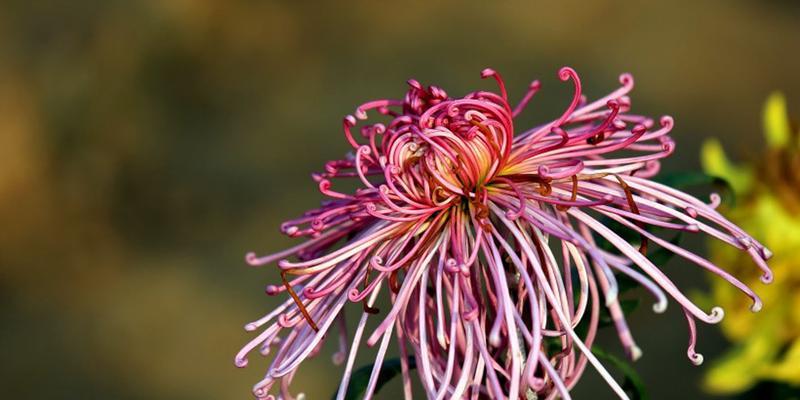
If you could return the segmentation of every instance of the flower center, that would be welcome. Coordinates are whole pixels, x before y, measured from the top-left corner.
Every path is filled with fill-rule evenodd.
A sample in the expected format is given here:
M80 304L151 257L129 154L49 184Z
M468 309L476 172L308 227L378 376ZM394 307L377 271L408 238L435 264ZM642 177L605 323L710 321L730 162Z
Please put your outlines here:
M496 94L485 92L478 92L461 99L443 99L432 104L417 92L429 93L417 90L412 84L412 89L406 99L407 103L419 106L411 109L419 113L417 118L409 118L397 127L398 134L388 155L389 163L394 166L395 178L403 180L410 186L420 185L439 197L455 195L474 198L482 187L489 183L502 169L510 153L513 135L513 126L510 108L505 100Z

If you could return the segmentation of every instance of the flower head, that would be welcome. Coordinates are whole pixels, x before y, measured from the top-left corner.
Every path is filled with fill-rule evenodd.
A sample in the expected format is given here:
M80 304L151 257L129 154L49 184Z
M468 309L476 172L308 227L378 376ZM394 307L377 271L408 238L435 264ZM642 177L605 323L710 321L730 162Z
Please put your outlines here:
M720 144L712 139L703 145L703 165L707 173L721 177L731 183L737 196L737 207L730 210L731 219L757 234L778 254L771 263L780 277L763 294L769 308L766 312L755 315L738 311L738 299L727 286L712 281L711 296L707 299L729 307L733 311L721 326L723 334L737 346L710 369L704 383L707 390L717 393L737 393L745 390L762 380L784 382L800 387L800 289L800 269L797 264L797 256L800 252L800 159L800 129L790 124L783 96L777 93L770 96L764 110L764 131L768 149L750 165L735 165L729 162ZM747 261L736 252L715 243L710 247L713 261L727 264L747 282L752 282L759 278L747 269Z
M696 305L647 257L652 244L674 253L722 277L751 298L754 312L762 306L754 291L713 263L661 237L664 231L702 232L750 255L760 269L764 283L773 278L766 264L770 251L715 211L720 199L713 195L710 204L649 179L659 171L659 160L670 155L676 147L669 135L674 120L666 116L657 121L630 113L633 78L625 73L620 78L621 88L591 103L583 96L579 76L567 66L559 71L559 78L575 85L572 101L557 119L516 134L514 120L541 87L535 80L516 107L511 108L503 79L489 68L480 75L496 80L498 92L477 91L460 98L451 97L441 88L410 80L405 98L366 102L343 120L344 134L353 151L346 158L330 162L314 178L327 199L322 206L282 225L285 234L306 239L294 247L262 258L248 253L247 262L254 266L277 262L284 284L267 286L268 295L288 294L286 301L269 314L245 327L262 332L236 355L236 365L246 366L249 351L275 352L265 378L254 386L256 397L265 398L279 379L281 397L290 398L288 386L302 361L318 352L330 328L338 326L341 346L333 361L346 364L338 398L342 399L361 343L377 347L375 366L365 396L372 397L382 362L394 337L399 348L406 393L410 397L410 358L415 357L418 379L429 398L461 398L480 395L496 398L560 395L566 399L588 363L595 367L620 397L627 396L590 351L597 330L600 307L607 307L626 353L634 360L641 354L626 323L617 295L619 275L640 283L655 296L654 311L663 312L671 296L683 310L689 325L688 355L695 364L703 359L695 350L695 320L716 324L724 315L718 306L707 312ZM348 335L343 308L351 302L362 302L356 331ZM361 186L353 193L338 192L332 184L343 179L357 179ZM388 296L390 309L377 310L377 297ZM367 319L378 318L377 328L367 329ZM365 123L370 116L382 122Z

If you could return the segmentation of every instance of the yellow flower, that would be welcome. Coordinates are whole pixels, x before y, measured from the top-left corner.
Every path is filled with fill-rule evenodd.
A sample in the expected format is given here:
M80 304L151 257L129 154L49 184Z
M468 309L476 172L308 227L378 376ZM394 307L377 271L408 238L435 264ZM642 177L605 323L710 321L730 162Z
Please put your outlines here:
M726 212L732 221L757 238L776 254L770 262L776 280L759 292L764 302L764 309L757 314L746 311L741 298L731 286L712 280L711 301L731 311L721 323L723 334L737 346L713 365L704 380L704 387L711 393L728 394L741 392L764 380L777 381L800 386L800 160L800 131L793 129L787 115L785 101L781 94L775 93L769 97L764 110L764 126L767 149L765 156L749 165L734 165L727 158L719 142L714 139L705 143L702 150L702 163L706 173L723 178L730 183L737 197L737 206ZM711 257L715 263L727 266L746 283L755 283L759 276L749 273L749 264L728 246L715 243L711 246Z

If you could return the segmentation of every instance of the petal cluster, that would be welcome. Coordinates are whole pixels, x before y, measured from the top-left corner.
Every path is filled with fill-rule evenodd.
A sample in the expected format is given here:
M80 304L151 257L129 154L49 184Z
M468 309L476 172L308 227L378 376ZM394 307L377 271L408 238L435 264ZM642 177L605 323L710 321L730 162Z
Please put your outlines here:
M618 278L637 281L655 297L654 310L662 313L671 297L685 313L689 331L688 357L697 364L703 360L695 351L695 320L716 324L724 315L719 306L707 311L694 304L648 256L656 249L673 253L721 277L752 299L752 311L762 308L758 295L735 277L704 258L669 241L672 232L703 233L749 255L761 271L762 282L773 278L765 260L771 256L766 248L717 212L718 195L705 202L650 179L659 171L659 161L673 153L672 118L653 119L631 113L630 92L634 84L631 75L622 74L618 90L591 102L583 95L579 76L566 66L559 71L560 80L574 84L574 97L559 118L517 133L513 121L541 88L535 80L519 103L511 108L503 79L493 70L483 70L482 77L497 80L498 92L478 91L453 99L441 88L411 80L405 98L368 101L343 120L344 134L353 151L344 159L331 161L314 177L326 199L320 207L281 225L285 235L304 239L299 245L269 256L246 255L247 262L256 267L277 262L283 284L267 286L268 295L285 295L286 301L266 316L245 326L247 330L261 332L236 355L236 365L244 367L249 353L256 349L272 359L264 379L253 387L257 398L292 398L288 388L302 361L318 353L329 334L338 331L340 348L333 360L345 366L338 397L343 399L358 352L374 347L375 366L365 394L367 399L373 395L381 365L392 342L399 348L406 397L410 399L412 380L420 383L428 398L569 398L569 392L590 363L621 399L627 396L591 352L602 307L607 308L626 353L634 360L642 354L628 328L618 297ZM350 303L359 303L354 332L349 332L344 310ZM334 186L343 179L356 179L360 187L351 194ZM390 299L388 309L378 310L376 303L380 296Z

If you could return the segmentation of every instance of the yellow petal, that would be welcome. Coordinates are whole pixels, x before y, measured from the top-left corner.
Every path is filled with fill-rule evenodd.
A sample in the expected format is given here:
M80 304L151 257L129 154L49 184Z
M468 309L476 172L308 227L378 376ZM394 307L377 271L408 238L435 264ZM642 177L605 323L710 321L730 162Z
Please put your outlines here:
M725 179L732 186L734 191L738 194L744 193L749 189L752 178L751 173L747 168L738 167L730 163L719 141L713 138L705 141L702 146L701 151L701 161L703 169L707 174Z
M770 148L780 148L786 146L789 142L791 132L786 107L786 102L784 96L779 92L774 92L768 98L763 111L764 131L767 143Z
M763 376L773 380L783 381L795 385L800 384L800 340L795 340L780 362L764 369Z
M716 394L729 394L738 393L748 389L762 376L762 371L769 366L770 362L778 351L774 336L768 333L754 335L741 347L728 354L721 360L717 361L706 375L703 384L706 391Z

